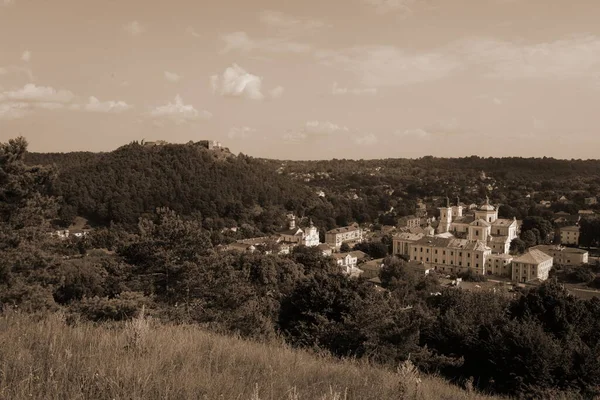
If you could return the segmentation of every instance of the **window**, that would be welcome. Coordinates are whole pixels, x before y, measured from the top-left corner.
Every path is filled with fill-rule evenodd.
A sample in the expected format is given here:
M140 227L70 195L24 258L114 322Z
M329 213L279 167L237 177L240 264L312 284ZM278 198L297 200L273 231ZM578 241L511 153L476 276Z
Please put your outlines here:
M467 267L470 267L470 262L467 262Z
M475 266L477 268L479 268L479 264L477 262Z
M445 249L443 252L443 255L446 255Z
M429 258L427 256L426 261L427 262L429 262Z
M438 259L437 258L433 261L436 263L438 263Z
M479 232L477 229L475 232L476 236L479 236Z
M438 254L438 250L436 248L435 250L435 254Z
M429 248L427 248L426 251L426 253L429 253Z
M462 257L462 252L459 252L459 256Z
M478 259L479 258L479 254L476 254L476 258Z
M423 252L423 248L421 246L420 251L421 252Z
M459 266L462 266L462 262L460 260L459 262Z

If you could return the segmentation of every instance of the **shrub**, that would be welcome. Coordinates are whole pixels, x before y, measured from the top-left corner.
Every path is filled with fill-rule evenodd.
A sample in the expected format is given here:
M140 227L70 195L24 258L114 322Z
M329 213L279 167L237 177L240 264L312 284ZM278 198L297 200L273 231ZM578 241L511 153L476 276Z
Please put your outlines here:
M112 299L96 297L90 298L85 298L80 302L74 305L74 309L80 313L83 317L93 321L120 320L128 320L138 315L138 310L145 306L152 305L151 299L138 292L125 292Z

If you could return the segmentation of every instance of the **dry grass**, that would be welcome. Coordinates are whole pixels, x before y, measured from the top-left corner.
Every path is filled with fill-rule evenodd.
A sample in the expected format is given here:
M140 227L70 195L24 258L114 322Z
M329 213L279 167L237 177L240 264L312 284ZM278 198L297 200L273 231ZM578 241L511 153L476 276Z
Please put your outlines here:
M195 399L292 400L311 399L334 400L365 399L485 399L489 397L466 392L439 379L420 376L410 363L400 366L396 373L353 361L340 361L295 350L279 344L261 344L212 334L194 326L171 326L154 323L143 316L127 324L96 325L85 323L66 325L64 315L56 314L40 318L10 312L0 315L0 399Z

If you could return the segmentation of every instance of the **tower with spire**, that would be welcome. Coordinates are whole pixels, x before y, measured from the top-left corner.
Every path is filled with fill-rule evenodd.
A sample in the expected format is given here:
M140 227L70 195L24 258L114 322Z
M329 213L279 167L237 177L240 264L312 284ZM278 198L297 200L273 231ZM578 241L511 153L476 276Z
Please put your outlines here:
M463 208L460 202L460 199L458 195L456 198L456 205L452 207L452 217L455 218L461 218L463 215Z
M440 219L438 227L438 233L444 233L449 232L452 222L453 209L450 205L450 200L446 195L446 202L444 207L439 207L440 215Z

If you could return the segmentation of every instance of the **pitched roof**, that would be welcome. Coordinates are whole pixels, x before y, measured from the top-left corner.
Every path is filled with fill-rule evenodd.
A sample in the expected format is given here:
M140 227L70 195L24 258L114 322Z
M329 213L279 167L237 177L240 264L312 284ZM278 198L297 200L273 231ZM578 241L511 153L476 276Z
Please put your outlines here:
M560 228L560 231L579 232L580 228L577 226L566 226L568 227L564 227Z
M402 232L404 233L395 234L393 238L395 239L412 241L416 241L424 237L424 233L418 233Z
M334 234L336 234L350 232L359 230L360 228L356 226L351 225L349 226L337 228L327 231L327 233Z
M553 257L539 250L535 249L529 249L526 253L519 257L513 260L513 262L516 262L530 264L539 264L546 261L554 259Z
M568 247L548 245L540 245L530 248L542 251L548 254L549 253L554 253L561 252L559 253L579 254L583 254L588 253L588 251L583 249Z
M469 225L480 226L490 227L491 225L490 223L482 219L478 219L474 221Z
M514 223L517 222L513 219L499 219L501 218L497 219L493 222L492 221L492 226L506 226L506 227L510 226Z
M287 235L294 236L303 234L303 230L300 228L297 228L293 229L285 229L278 232L279 234L283 235Z

